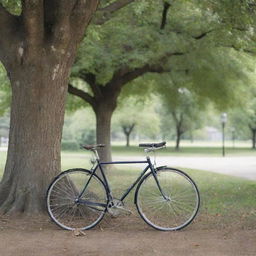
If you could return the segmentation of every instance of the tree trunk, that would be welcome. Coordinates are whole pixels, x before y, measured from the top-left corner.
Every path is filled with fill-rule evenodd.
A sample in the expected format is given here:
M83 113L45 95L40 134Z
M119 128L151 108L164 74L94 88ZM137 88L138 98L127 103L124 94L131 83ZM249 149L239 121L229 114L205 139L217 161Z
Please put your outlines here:
M97 8L99 0L75 1L66 1L50 0L38 1L22 0L21 5L22 11L20 16L12 15L0 4L0 59L6 69L11 82L12 92L11 115L9 145L5 170L0 186L0 212L7 213L18 213L33 214L45 210L45 193L50 181L60 170L60 150L62 130L64 115L64 108L70 67L72 66L78 44L83 38L84 32Z
M180 133L177 133L176 139L176 143L175 150L178 151L179 151L180 147L180 143L181 135Z
M129 147L130 145L130 133L127 133L126 136L126 147Z
M65 97L67 89L67 81L69 70L68 64L64 60L62 65L55 62L43 61L40 57L38 63L18 65L9 74L12 86L11 120L10 125L9 145L6 165L4 175L0 185L0 209L3 213L22 212L29 214L41 212L45 207L45 193L50 181L60 170L60 150L64 111Z
M181 129L180 130L180 126L177 126L176 129L176 143L175 150L178 151L180 150L180 145L181 137L183 133Z
M126 137L126 147L129 147L130 145L130 136L135 126L135 123L130 124L132 125L122 125L122 128L124 133Z
M98 149L99 156L101 161L106 162L112 161L111 150L111 120L114 109L113 107L103 101L102 102L98 104L95 110L96 118L96 138L97 144L105 144L105 147L103 148Z

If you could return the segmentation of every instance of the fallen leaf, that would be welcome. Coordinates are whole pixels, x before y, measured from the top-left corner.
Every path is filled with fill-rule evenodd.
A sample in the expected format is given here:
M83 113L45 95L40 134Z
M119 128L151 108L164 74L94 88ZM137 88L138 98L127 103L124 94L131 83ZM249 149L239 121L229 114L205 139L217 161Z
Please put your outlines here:
M75 229L73 232L74 236L85 236L86 234L86 233L79 229Z

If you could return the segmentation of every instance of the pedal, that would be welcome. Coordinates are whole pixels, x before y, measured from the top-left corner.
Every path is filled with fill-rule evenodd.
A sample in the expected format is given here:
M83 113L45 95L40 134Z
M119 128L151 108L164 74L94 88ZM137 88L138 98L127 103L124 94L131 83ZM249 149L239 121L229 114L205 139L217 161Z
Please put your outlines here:
M117 217L121 215L129 215L133 213L128 209L124 208L124 206L123 202L117 199L113 199L112 202L109 203L107 209L111 216L113 217Z

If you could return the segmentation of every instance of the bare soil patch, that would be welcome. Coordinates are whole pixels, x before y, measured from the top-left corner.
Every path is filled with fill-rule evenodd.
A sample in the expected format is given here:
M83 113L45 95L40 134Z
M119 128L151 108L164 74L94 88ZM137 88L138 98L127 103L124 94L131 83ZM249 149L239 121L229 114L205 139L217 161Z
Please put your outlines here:
M213 220L200 217L188 227L182 231L172 232L161 232L153 229L145 223L136 215L118 217L114 219L107 215L100 224L91 230L85 231L85 235L77 236L72 232L62 230L49 220L48 216L39 216L35 218L14 218L0 217L0 255L3 256L73 256L80 255L96 256L100 255L105 256L119 256L155 255L172 256L187 255L220 256L224 255L237 256L256 256L256 229L239 225L221 225L217 221L215 226Z

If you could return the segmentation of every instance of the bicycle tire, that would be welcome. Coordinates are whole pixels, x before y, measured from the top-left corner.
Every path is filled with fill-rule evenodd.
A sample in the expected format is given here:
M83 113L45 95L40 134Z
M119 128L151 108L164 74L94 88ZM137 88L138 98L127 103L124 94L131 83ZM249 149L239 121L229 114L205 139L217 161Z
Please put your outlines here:
M48 187L46 199L48 213L51 219L60 227L67 230L76 230L74 229L84 230L91 229L101 221L107 209L108 199L106 188L102 180L94 173L86 189L81 198L82 200L93 201L99 204L106 205L106 207L99 207L97 206L91 207L85 204L78 204L76 200L81 193L84 187L91 175L91 171L84 169L80 169L71 169L63 172L56 177L55 178Z
M138 211L143 220L148 224L158 230L165 231L172 231L179 230L190 224L197 215L200 205L200 198L199 191L195 183L187 174L180 170L167 167L157 168L156 172L157 178L164 194L168 200L164 199L158 187L153 174L151 173L147 174L140 182L137 187L135 194L135 203Z

